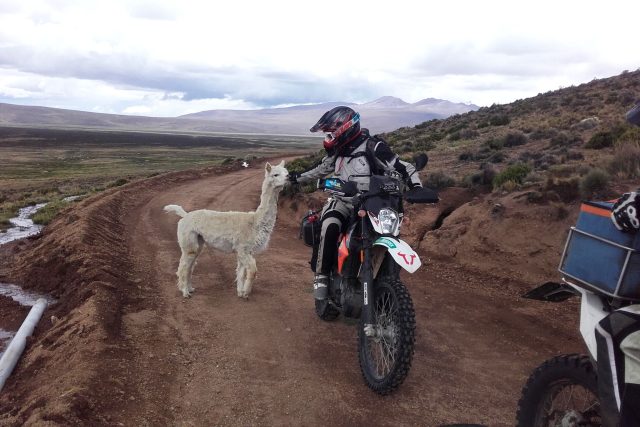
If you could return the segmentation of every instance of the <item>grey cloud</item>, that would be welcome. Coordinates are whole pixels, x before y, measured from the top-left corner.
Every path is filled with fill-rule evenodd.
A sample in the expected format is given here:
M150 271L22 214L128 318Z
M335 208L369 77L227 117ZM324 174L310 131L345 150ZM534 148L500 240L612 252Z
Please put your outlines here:
M496 42L485 49L478 47L471 43L462 43L454 45L436 47L424 53L420 59L414 62L412 71L417 74L433 76L450 75L472 75L493 74L507 76L530 76L556 74L558 67L585 64L594 65L594 59L590 57L586 50L559 45L551 46L546 42L538 43L528 40L511 39L513 40Z
M246 69L238 67L208 67L198 64L171 64L153 60L137 55L104 55L96 53L82 54L67 52L44 52L21 46L11 47L0 47L0 66L11 67L22 71L57 77L99 80L126 87L160 91L171 96L176 93L181 93L184 101L211 98L224 98L241 99L261 107L290 103L305 103L354 99L370 99L374 90L366 81L350 78L329 81L310 78L308 74L283 72L264 69Z

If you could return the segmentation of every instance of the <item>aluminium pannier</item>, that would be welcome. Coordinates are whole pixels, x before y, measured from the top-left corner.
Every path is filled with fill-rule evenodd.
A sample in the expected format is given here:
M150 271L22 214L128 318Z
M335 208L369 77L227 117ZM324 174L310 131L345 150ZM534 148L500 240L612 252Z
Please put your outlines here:
M565 246L559 269L566 279L575 284L616 299L631 300L640 300L640 233L628 233L617 230L611 219L613 202L583 202L580 211L576 226L571 228Z

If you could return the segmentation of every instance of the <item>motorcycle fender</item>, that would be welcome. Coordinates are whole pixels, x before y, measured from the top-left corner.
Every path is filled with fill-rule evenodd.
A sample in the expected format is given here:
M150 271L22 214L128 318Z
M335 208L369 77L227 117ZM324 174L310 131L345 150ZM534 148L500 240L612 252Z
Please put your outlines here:
M597 326L601 320L609 314L603 307L603 304L599 296L589 291L582 289L578 289L582 294L580 318L580 332L586 344L592 358L597 362L597 346L595 332Z
M392 257L394 261L410 273L415 273L421 265L421 260L415 251L405 242L403 240L390 237L380 237L373 243L376 245L385 247Z

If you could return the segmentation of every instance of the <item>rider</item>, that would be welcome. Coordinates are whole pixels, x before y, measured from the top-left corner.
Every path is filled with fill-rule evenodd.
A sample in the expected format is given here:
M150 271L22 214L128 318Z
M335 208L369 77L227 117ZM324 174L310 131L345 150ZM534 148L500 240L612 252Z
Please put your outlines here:
M360 127L360 115L347 106L338 106L326 112L310 130L312 132L323 131L326 135L323 144L327 154L316 167L300 174L291 173L289 178L292 183L307 183L332 173L344 181L351 181L356 183L359 191L368 191L369 180L372 175L380 175L386 172L397 172L410 188L423 186L414 166L399 159L384 141L370 135L367 129ZM335 198L330 198L324 206L321 216L321 234L317 262L311 267L316 274L314 282L314 297L320 301L328 297L328 278L335 256L340 232L353 213L353 206Z
M640 304L636 303L614 311L602 320L596 327L598 380L603 426L635 427L640 426ZM640 192L631 192L623 195L614 206L611 219L617 228L627 232L637 232L640 228ZM627 122L640 126L640 100L627 114Z

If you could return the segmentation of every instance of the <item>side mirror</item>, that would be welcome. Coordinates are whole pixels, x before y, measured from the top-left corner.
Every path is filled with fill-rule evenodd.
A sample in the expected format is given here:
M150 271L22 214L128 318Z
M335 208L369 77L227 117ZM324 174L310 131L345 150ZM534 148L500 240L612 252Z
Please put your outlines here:
M411 189L405 193L405 200L410 203L425 204L429 204L438 203L439 199L437 192L433 190L428 188L418 187Z
M413 158L416 170L419 171L425 168L428 162L428 157L426 153L422 153L415 155L414 158Z

